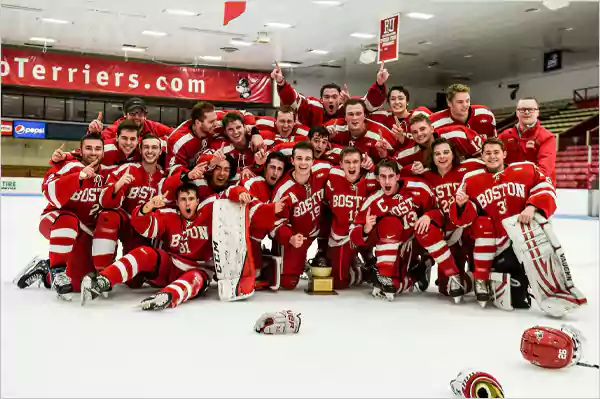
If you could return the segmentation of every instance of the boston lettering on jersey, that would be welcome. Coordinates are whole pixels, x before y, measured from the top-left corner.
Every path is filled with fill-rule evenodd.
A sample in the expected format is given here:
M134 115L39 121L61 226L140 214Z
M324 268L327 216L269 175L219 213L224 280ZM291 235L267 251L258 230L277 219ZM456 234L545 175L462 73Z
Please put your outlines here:
M176 247L180 246L180 241L187 241L188 238L197 239L199 238L203 240L207 240L209 239L208 235L208 231L206 226L192 226L184 230L182 234L173 234L171 238L170 247ZM183 254L184 252L179 251Z
M102 190L102 187L95 187L91 188L84 188L86 189L76 191L70 198L71 201L90 202L96 202Z
M482 208L484 208L489 204L493 203L495 200L499 200L507 196L511 196L516 197L525 198L525 185L518 183L506 182L498 185L487 189L476 197L477 202L479 203Z
M131 199L148 200L152 198L156 195L157 189L146 186L134 186L136 187L131 187L127 195L127 198Z
M320 206L322 202L324 195L324 189L321 189L312 194L309 198L303 201L297 203L294 207L294 217L299 217L303 215L310 211L314 219L320 216ZM291 192L290 195L295 197ZM314 215L313 212L313 207L314 209Z
M347 207L353 209L359 209L363 202L365 198L357 196L340 194L341 195L333 195L333 208L343 208Z

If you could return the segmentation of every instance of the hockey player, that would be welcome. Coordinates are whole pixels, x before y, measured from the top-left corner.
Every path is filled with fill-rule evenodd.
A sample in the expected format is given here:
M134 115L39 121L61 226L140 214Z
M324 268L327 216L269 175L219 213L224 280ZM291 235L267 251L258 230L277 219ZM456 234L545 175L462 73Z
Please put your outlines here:
M176 190L177 210L166 208L163 196L159 195L134 210L131 221L133 228L148 239L159 238L164 242L164 249L156 249L149 246L138 247L96 275L90 274L84 277L81 283L81 305L110 290L114 285L125 283L141 273L152 286L163 287L158 293L143 300L140 307L145 310L160 310L170 307L175 307L184 302L197 296L207 288L214 273L213 267L206 264L213 254L210 239L212 232L212 205L217 197L211 197L200 204L196 196L196 187L192 184L184 184ZM241 193L237 199L242 203L246 203L251 199L247 193Z
M437 198L438 205L444 214L445 222L443 227L444 237L457 266L460 276L460 281L456 281L465 288L465 292L469 291L468 286L471 282L470 277L466 275L464 265L473 252L472 239L467 232L453 224L449 217L449 209L455 198L457 189L466 173L484 168L485 164L480 159L469 159L461 162L460 156L452 142L446 138L440 137L433 141L427 164L428 168L420 175L432 188ZM453 275L447 275L439 270L437 283L440 294L448 295L448 279ZM409 165L402 170L410 169Z
M344 117L343 104L351 97L346 89L344 92L337 84L328 84L321 87L320 94L320 99L299 94L285 79L278 64L272 72L271 77L276 81L278 91L282 104L289 105L296 111L298 121L303 124L310 127L319 126L332 119ZM367 93L363 98L365 106L365 112L372 112L379 108L385 101L386 91L385 83L390 75L382 62L377 75L377 81L369 89Z
M395 152L394 157L401 166L405 166L411 164L415 173L420 174L425 168L423 165L427 158L427 154L431 151L431 145L434 140L439 137L445 138L452 142L460 154L468 158L479 157L481 150L481 146L483 139L474 131L463 126L455 126L441 127L435 131L429 117L423 114L419 114L412 117L410 121L412 138L406 137L402 148Z
M506 152L503 142L496 138L489 138L484 142L482 158L486 165L486 169L467 173L458 189L455 202L450 206L450 217L457 226L471 226L475 242L474 254L475 268L474 272L476 293L480 302L490 296L487 283L491 267L500 275L492 277L494 304L500 308L528 307L527 293L523 291L528 279L534 296L541 309L555 316L561 316L568 310L588 302L586 298L574 287L565 257L547 219L553 215L556 209L556 194L550 178L545 176L536 165L528 162L515 163L505 167ZM520 303L515 304L515 296L511 294L511 281L507 274L518 283L520 295ZM523 263L527 278L522 275L523 268L515 260L514 255ZM493 264L496 257L504 258L502 263ZM507 250L512 245L514 253L511 257ZM487 294L482 298L477 295L478 291Z
M453 84L446 89L447 109L435 113L430 116L431 122L436 130L442 127L455 126L463 126L472 129L484 139L488 137L496 137L496 122L493 112L486 107L481 105L471 105L470 98L470 90L468 86L461 84Z
M127 253L140 246L151 244L148 239L135 232L131 226L131 215L137 206L146 202L158 194L160 190L159 185L164 177L164 171L157 163L161 153L161 141L153 134L148 134L142 138L141 145L142 161L123 165L113 172L109 177L107 185L101 192L99 201L103 210L99 213L93 240L92 254L95 268L100 271L115 261L118 238L123 246L123 253Z
M324 126L316 126L309 128L308 139L313 146L315 155L314 161L316 164L323 163L327 163L331 165L339 165L341 159L340 157L343 147L339 145L330 143L329 139L330 135L329 131ZM290 159L291 159L292 151L296 143L297 142L289 142L285 143L281 143L274 146L271 151L278 151Z
M376 190L379 186L374 174L361 170L368 165L362 160L360 151L354 147L347 147L342 150L341 157L341 165L330 170L329 176L325 189L325 203L331 211L333 218L326 252L327 264L332 267L332 276L334 280L334 288L339 289L346 288L359 280L359 274L357 261L360 248L350 243L349 229L366 197ZM372 251L372 246L367 248L366 253Z
M325 185L331 165L321 164L314 165L314 150L310 142L303 141L295 144L292 154L292 162L294 169L284 176L278 184L274 191L273 201L277 201L288 196L290 200L286 202L283 211L278 214L279 218L270 234L281 248L280 252L283 258L283 267L280 284L285 289L294 289L299 282L300 276L303 272L308 248L319 234L320 221Z
M103 152L103 140L98 133L90 133L83 137L80 147L81 161L75 160L66 162L59 167L52 167L45 177L42 186L43 194L49 202L41 217L40 232L50 243L49 261L52 286L61 299L70 299L72 291L78 291L81 278L87 273L94 270L92 259L92 238L97 216L100 209L99 197L111 169L101 164Z
M428 116L433 113L426 107L419 107L412 110L407 109L410 99L410 94L408 90L402 86L394 86L388 91L387 99L390 109L388 110L378 110L370 114L369 118L386 126L392 133L396 140L396 144L395 149L399 149L402 145L404 141L404 135L408 134L410 138L411 129L410 120L413 116L421 114Z
M123 109L123 118L118 119L111 125L104 127L102 120L102 112L98 112L98 118L89 123L88 130L91 133L100 133L105 141L114 140L117 136L117 129L119 124L125 120L132 121L137 127L138 135L141 137L149 133L159 138L166 138L173 130L173 128L158 122L147 119L148 112L146 103L141 98L131 98L125 102Z
M262 152L258 152L255 161L260 165L264 165L264 169L261 174L244 179L240 183L249 193L252 197L252 201L248 205L249 210L250 232L250 237L252 245L252 251L254 258L256 268L261 270L259 282L257 280L257 288L261 288L265 286L275 287L278 279L279 275L273 275L278 271L276 267L269 262L269 266L262 270L263 264L263 251L261 243L267 235L274 227L277 216L283 209L284 202L290 200L285 196L278 201L273 203L272 208L274 212L271 216L269 209L263 205L270 204L273 196L273 190L284 174L285 169L286 157L279 152L272 152L265 158Z
M371 237L376 241L375 250L378 271L377 280L372 295L376 297L393 301L397 293L413 289L415 283L421 284L420 276L409 275L408 268L412 261L412 239L413 233L424 248L428 249L442 271L451 270L459 274L440 229L443 224L443 214L436 206L436 197L426 183L414 180L400 180L398 164L390 159L381 161L377 166L375 172L381 189L367 198L350 228L350 239L355 246L364 246ZM456 298L464 295L463 287L451 285L449 287L449 295Z
M294 142L307 140L308 136L309 128L295 121L295 111L289 106L281 106L276 111L274 118L266 116L257 118L256 126L263 138L273 141L273 145L275 145L286 142Z

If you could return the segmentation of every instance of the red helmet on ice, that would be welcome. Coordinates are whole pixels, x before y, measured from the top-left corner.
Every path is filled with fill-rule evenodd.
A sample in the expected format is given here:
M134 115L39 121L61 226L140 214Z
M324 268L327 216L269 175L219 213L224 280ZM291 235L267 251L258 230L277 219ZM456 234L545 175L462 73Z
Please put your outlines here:
M504 392L502 387L498 380L490 374L488 373L471 369L467 369L460 372L455 379L450 382L450 387L456 397L457 396L468 399L473 398L504 398Z
M567 367L578 362L581 356L581 346L578 333L564 326L561 330L549 327L535 326L524 331L521 342L521 352L524 358L535 365L546 368L562 368Z

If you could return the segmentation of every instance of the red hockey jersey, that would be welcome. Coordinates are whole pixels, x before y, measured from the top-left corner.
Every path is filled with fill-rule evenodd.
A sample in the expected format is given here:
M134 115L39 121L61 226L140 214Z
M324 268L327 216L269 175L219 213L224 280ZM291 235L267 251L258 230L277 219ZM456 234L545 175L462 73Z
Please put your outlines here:
M455 126L465 126L473 130L485 139L488 137L497 137L495 115L487 107L480 105L471 105L466 122L465 124L452 118L449 108L430 115L430 119L433 126L436 130L442 127Z
M295 142L308 140L309 127L300 123L296 123L291 133L288 137L283 137L278 133L276 125L276 119L272 117L264 116L256 118L256 126L264 140L272 140L274 145L286 142Z
M369 119L377 122L382 124L391 130L395 124L400 124L401 128L406 134L410 135L411 130L410 119L414 116L420 114L428 116L432 115L432 111L425 107L419 107L409 111L409 115L405 118L397 118L391 110L378 110L374 112L369 115ZM398 149L396 145L394 149Z
M444 230L448 232L456 229L449 216L449 209L451 205L455 200L457 190L466 174L478 170L486 168L484 162L478 159L469 159L464 161L457 167L452 169L443 176L434 171L428 170L419 176L429 184L436 196L438 205L445 216L445 221ZM402 170L409 169L409 165Z
M293 171L291 171L283 177L274 190L273 201L277 201L285 197L289 197L282 212L277 215L278 219L275 223L275 226L270 235L274 238L281 244L287 244L292 235L301 234L305 237L316 237L319 233L319 225L321 214L325 186L329 173L330 166L326 164L313 165L311 175L308 182L302 185L297 183L292 176Z
M377 142L383 140L390 151L395 143L395 139L391 132L388 128L381 124L365 118L365 125L366 129L364 133L356 139L352 137L348 129L345 119L336 119L330 121L325 125L334 127L335 132L330 139L330 141L343 147L348 146L354 146L364 154L369 156L376 162L381 159L375 146Z
M98 213L100 209L99 199L103 188L107 180L109 175L115 168L102 165L96 172L96 176L90 179L80 180L79 177L80 172L85 168L84 164L76 160L63 163L59 166L53 167L47 172L42 184L42 191L49 203L43 212L43 214L59 209L69 211L76 215L80 222L80 227L88 234L93 235L93 231Z
M468 158L478 157L481 152L481 146L483 142L483 138L471 129L463 126L448 126L437 129L434 134L434 138L442 137L448 139L462 155ZM399 150L394 153L395 160L402 166L408 165L418 161L424 163L425 161L423 158L425 155L423 147L417 144L412 138L406 137L403 146Z
M528 162L520 162L509 165L501 172L494 174L484 169L474 171L466 174L459 188L463 190L469 197L469 201L464 205L464 209L460 213L455 202L450 207L450 219L458 226L467 226L474 222L478 215L487 215L493 219L497 235L501 236L505 235L502 223L502 219L521 213L527 205L534 205L546 218L550 218L556 210L557 204L556 192L550 178L544 175L535 164Z
M282 105L288 105L297 111L297 120L301 123L309 127L316 126L320 126L331 119L344 117L343 108L339 109L336 114L332 115L327 114L321 102L318 98L303 95L299 93L286 81L282 86L277 86ZM368 112L372 112L382 106L386 100L386 85L380 86L374 83L363 98Z
M121 166L116 170L110 174L106 186L102 191L100 197L100 205L106 209L116 209L120 208L126 211L130 216L138 205L144 204L159 193L159 186L165 175L164 171L160 167L152 174L147 173L141 163L129 163ZM127 171L135 178L129 185L124 185L119 191L115 192L115 185L119 180Z
M200 138L191 130L192 122L188 120L176 128L169 137L167 141L167 164L169 168L169 175L180 169L183 171L189 171L195 166L198 158L203 151L207 150L215 138L211 136Z
M200 204L193 218L187 220L181 216L178 210L169 208L162 208L146 214L141 213L142 205L138 206L132 214L131 221L132 226L140 235L152 239L157 238L163 242L162 248L172 257L173 264L178 268L185 271L195 268L205 268L205 262L209 260L212 255L211 237L212 233L212 210L215 197L210 197Z
M332 148L324 153L320 158L316 158L314 161L315 164L322 163L327 163L335 166L340 165L341 159L341 154L343 147L335 144L330 144ZM294 147L296 143L293 142L289 143L281 143L277 145L273 146L269 152L279 151L291 161L292 152Z
M426 213L437 225L441 226L444 220L442 212L437 207L436 198L428 184L418 179L407 179L400 182L401 186L399 192L393 195L387 195L380 189L366 199L356 217L350 228L350 239L355 245L360 246L365 245L366 241L363 235L363 229L366 222L366 218L368 211L373 216L382 217L388 215L397 217L401 220L403 227L400 237L400 241L404 242L408 240L413 236L414 230L414 226L419 218Z
M274 224L277 218L275 214L275 205L271 203L272 193L272 188L262 176L256 176L251 178L240 181L240 185L253 197L252 201L248 204L251 238L260 241L274 228Z
M374 173L368 173L352 184L346 178L343 170L339 167L335 167L330 170L328 179L325 189L325 203L331 209L333 216L329 243L329 247L345 245L349 240L349 229L357 214L366 198L379 188L379 184L375 177Z

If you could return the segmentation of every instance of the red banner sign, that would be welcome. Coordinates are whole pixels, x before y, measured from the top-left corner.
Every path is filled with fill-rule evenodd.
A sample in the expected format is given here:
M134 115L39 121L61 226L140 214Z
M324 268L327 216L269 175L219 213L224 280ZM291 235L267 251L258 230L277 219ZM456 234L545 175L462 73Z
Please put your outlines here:
M380 23L379 37L378 54L378 63L385 62L389 62L398 60L399 44L399 14L381 20Z
M1 123L1 135L4 136L12 136L13 128L13 122L11 121L6 121L2 120Z
M46 53L25 49L3 48L0 74L3 84L91 92L126 94L132 96L174 97L198 100L264 103L269 105L272 101L272 89L270 75L264 72L239 71L222 69L171 66L152 63L95 58L70 54Z

